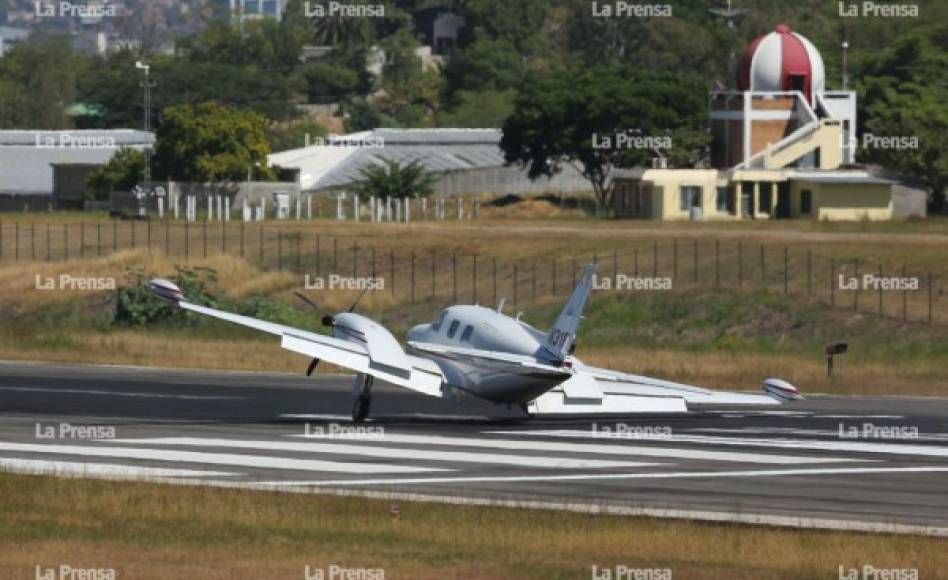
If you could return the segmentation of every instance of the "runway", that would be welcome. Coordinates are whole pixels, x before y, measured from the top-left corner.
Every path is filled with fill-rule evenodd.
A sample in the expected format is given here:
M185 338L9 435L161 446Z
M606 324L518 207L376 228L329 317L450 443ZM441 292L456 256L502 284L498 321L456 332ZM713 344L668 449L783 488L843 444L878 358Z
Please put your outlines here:
M302 493L337 493L410 500L527 507L839 529L948 535L948 399L913 397L837 397L812 395L797 404L763 408L699 409L687 414L600 418L529 419L512 410L471 399L458 404L379 385L375 388L371 420L359 428L349 421L352 378L338 375L296 376L262 373L217 372L0 362L0 470L115 479L146 479L170 483L270 489Z

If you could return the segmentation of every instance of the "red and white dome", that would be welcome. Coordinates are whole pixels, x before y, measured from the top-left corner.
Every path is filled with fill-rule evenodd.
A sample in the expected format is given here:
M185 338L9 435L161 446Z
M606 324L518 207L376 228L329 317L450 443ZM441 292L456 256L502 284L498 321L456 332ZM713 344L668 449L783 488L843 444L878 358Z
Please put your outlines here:
M813 94L823 92L825 87L825 74L823 62L819 52L810 41L798 33L792 32L788 26L781 24L776 27L775 31L761 35L752 41L743 54L738 75L738 89L744 91L785 91L800 90L805 96L808 102L812 102Z

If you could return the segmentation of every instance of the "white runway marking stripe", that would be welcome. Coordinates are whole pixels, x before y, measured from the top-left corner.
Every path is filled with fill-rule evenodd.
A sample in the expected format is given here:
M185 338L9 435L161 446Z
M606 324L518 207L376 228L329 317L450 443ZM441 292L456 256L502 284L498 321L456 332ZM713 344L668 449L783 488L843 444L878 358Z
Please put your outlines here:
M32 459L0 458L0 470L19 473L52 475L126 477L216 477L240 475L227 472L147 467L97 463L88 463Z
M399 434L386 432L382 440L386 442L411 445L431 445L469 447L481 447L493 449L556 453L560 452L571 453L650 457L669 459L690 459L784 465L816 464L858 461L863 460L834 457L815 457L723 451L716 451L662 447L628 444L630 439L612 439L608 444L572 443L553 441L527 440L513 440L493 438L457 437ZM534 431L526 432L494 432L527 436L546 433ZM320 439L320 437L301 435L288 436L306 439Z
M386 441L388 436L377 439L363 439L358 443L328 443L322 440L314 440L305 442L233 440L229 439L183 437L179 438L119 439L114 443L133 444L223 447L291 452L326 453L392 459L406 459L424 461L441 461L509 465L521 467L583 469L640 467L657 465L653 463L525 455L506 455L498 453L483 453L452 451L439 451L426 449L385 447L370 445L366 442Z
M406 484L519 482L603 480L664 479L729 478L789 476L850 475L873 473L915 473L948 472L948 467L927 466L920 467L803 468L797 469L726 471L604 474L547 475L502 476L474 476L376 479L350 480L290 481L255 482L251 485L280 487L309 486L391 485Z
M903 443L843 440L823 441L808 439L777 439L755 438L721 437L694 435L672 435L670 441L676 443L691 443L717 445L760 447L776 449L808 450L821 451L872 453L876 454L909 455L948 458L948 447ZM554 437L589 437L591 432L576 430L547 430L522 433L529 435L540 435ZM503 431L494 433L517 434L522 432Z
M150 393L119 391L76 389L72 389L45 387L22 387L0 386L0 391L37 392L59 394L76 394L102 396L169 399L202 400L243 399L247 397L241 396L211 395L179 395L159 393Z
M49 453L143 460L170 461L181 463L192 463L292 470L362 474L380 474L452 471L447 469L372 463L356 463L284 458L252 455L148 449L134 447L86 446L75 445L35 444L0 442L0 451L7 451L29 453Z

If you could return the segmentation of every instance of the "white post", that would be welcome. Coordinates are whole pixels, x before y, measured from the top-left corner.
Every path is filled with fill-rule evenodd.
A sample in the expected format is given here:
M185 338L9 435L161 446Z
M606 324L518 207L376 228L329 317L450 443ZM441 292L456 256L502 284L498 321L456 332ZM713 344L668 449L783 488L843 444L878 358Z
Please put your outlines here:
M164 198L159 197L157 200L157 204L158 214L159 219L163 219L164 213Z
M244 222L251 221L252 217L252 207L245 202L242 207L242 217Z
M341 193L336 193L336 219L340 220L344 219L344 208L342 202L343 198Z
M423 221L427 219L427 198L422 198L421 201L421 220Z
M352 199L353 213L353 217L356 222L360 221L360 216L361 206L359 196L354 194Z
M457 199L457 219L462 221L464 214L464 205L463 198L459 197Z
M385 221L391 221L392 210L391 205L391 197L386 195L385 202Z
M376 198L373 196L369 198L370 222L376 222Z
M296 220L300 220L301 218L301 198L299 194L296 197L296 203L295 208L296 216Z
M262 197L261 196L260 205L260 218L259 218L261 221L266 219L266 198Z
M312 220L312 195L307 195L307 218L308 220Z
M231 211L230 202L230 197L224 197L224 221L229 223Z
M404 200L404 219L405 223L410 223L411 207L411 198L407 197Z
M402 209L401 201L395 197L394 201L395 211L395 216L394 218L396 222L401 222L401 207Z
M377 215L376 220L378 222L382 222L384 218L384 209L381 197L379 198L376 204Z
M179 195L175 195L171 198L173 207L173 215L175 220L179 219Z
M215 196L216 200L216 205L217 217L218 221L223 221L223 204L221 195Z

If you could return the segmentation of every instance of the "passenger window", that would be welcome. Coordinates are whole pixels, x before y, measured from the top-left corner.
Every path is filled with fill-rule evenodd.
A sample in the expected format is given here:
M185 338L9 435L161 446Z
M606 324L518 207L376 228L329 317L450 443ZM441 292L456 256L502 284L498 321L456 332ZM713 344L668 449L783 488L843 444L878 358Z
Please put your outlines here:
M472 335L474 329L472 325L467 325L464 330L461 336L461 342L468 342Z
M447 334L448 338L453 338L455 335L461 323L457 320L453 320L450 326Z

